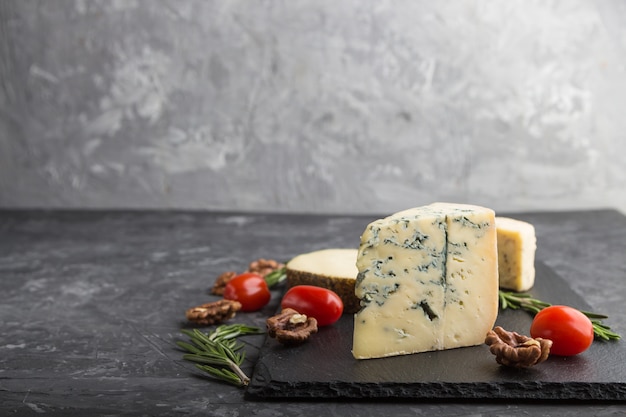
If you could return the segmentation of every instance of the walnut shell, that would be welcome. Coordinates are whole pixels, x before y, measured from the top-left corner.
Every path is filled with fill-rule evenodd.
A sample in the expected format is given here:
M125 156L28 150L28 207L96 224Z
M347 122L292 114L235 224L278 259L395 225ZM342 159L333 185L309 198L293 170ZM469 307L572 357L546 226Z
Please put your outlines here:
M524 335L519 334L515 332L508 331L497 325L495 328L487 333L485 340L485 344L489 346L491 353L495 355L497 363L505 366L519 368L527 368L539 364L547 359L553 342L547 339L537 338L534 339Z
M276 339L279 342L285 345L297 345L303 343L309 339L311 335L317 333L318 329L316 319L299 313L295 310L290 308L285 308L278 314L267 319L266 324L269 336Z

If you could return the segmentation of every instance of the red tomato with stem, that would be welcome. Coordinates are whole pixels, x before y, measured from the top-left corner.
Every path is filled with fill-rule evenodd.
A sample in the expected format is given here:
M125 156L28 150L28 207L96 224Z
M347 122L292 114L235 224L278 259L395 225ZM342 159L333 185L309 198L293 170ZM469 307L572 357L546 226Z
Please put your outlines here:
M542 309L534 318L530 329L531 337L536 338L538 337L552 340L553 344L550 353L555 355L566 356L570 356L578 354L586 350L592 344L594 337L593 325L588 317L578 310L571 307L559 305L554 305Z
M267 304L271 298L271 294L265 280L261 275L254 273L243 273L230 280L225 286L223 295L225 299L237 301L242 304L241 310L247 312L259 310Z
M342 315L344 306L340 297L334 292L325 288L308 285L298 285L289 289L282 298L281 305L282 308L291 308L310 317L314 317L317 321L319 326L324 326L329 325L337 321Z

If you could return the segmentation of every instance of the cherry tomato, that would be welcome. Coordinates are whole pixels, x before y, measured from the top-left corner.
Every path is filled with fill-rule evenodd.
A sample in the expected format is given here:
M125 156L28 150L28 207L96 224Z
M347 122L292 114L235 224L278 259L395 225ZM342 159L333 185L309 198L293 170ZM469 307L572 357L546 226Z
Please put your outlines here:
M271 294L265 281L261 275L254 273L243 273L230 280L225 286L223 295L225 299L237 301L242 304L241 310L247 312L259 310L267 304L271 298Z
M329 325L337 321L342 315L344 306L340 297L334 292L325 288L308 285L298 285L289 289L282 298L281 305L282 308L292 308L300 313L316 319L319 326Z
M538 337L552 340L553 344L550 353L555 355L566 356L576 355L584 351L592 344L594 337L593 326L589 318L579 311L571 307L558 305L545 308L535 315L530 329L531 337L535 338Z

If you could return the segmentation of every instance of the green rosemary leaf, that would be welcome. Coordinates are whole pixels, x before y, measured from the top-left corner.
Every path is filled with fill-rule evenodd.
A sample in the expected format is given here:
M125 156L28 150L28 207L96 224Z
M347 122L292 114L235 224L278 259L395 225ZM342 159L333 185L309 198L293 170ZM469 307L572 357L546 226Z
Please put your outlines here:
M589 318L592 319L607 319L608 317L607 315L601 314L580 310L581 312Z
M260 334L265 332L258 327L254 326L250 326L241 324L232 324L230 325L221 325L216 328L208 337L212 340L223 340L221 341L232 339L242 335L255 334Z
M195 354L202 352L203 351L199 349L195 346L191 344L181 341L177 341L176 344L181 348Z
M286 280L286 266L281 268L280 268L268 274L264 277L266 283L270 288Z
M242 386L246 385L242 381L235 373L227 369L219 368L212 367L212 366L196 364L196 367L204 371L214 377L218 379L223 380L237 386Z
M211 346L213 342L208 336L199 330L197 329L193 329L193 339L200 341L205 344Z
M222 357L218 355L212 355L206 354L202 355L190 354L183 355L183 359L198 363L215 365L228 366L229 364L229 360Z

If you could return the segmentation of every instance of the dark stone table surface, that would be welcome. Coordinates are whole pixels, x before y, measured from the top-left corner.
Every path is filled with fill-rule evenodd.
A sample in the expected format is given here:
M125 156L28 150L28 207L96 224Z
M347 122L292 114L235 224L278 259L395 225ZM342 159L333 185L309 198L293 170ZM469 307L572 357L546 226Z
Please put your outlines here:
M366 225L378 216L223 213L167 211L88 211L0 210L0 415L211 415L220 416L363 415L423 416L427 415L516 416L538 415L599 416L625 415L625 403L580 403L436 401L251 401L244 398L244 390L203 377L189 362L184 361L174 341L184 339L179 329L188 327L184 315L185 309L217 298L207 293L219 273L229 270L244 270L250 261L261 257L287 260L300 253L328 247L356 247ZM626 334L626 218L616 210L504 213L535 224L538 240L537 258L569 282L594 310L610 315L608 322L619 334ZM239 314L235 321L263 326L265 318L277 309L280 289L274 291L272 301L261 312ZM264 336L250 336L245 339L247 356L243 370L252 373Z

